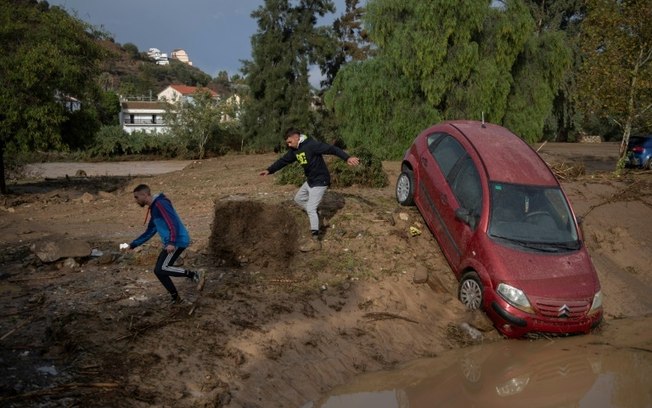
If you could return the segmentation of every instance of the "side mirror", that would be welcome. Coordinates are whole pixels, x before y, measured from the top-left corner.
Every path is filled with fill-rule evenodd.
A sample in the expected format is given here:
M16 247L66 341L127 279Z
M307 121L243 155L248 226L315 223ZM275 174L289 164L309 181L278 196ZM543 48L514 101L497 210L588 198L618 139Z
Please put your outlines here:
M462 207L459 207L455 212L456 219L460 220L468 225L473 229L475 229L476 223L476 219L473 215L469 210Z

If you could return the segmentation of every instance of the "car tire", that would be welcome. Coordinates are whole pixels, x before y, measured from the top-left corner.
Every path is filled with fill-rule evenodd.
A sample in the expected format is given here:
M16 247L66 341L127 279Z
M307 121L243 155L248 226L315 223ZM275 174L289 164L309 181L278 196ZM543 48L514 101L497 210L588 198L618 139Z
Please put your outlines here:
M459 299L468 310L476 310L482 308L483 296L483 285L477 273L473 271L471 271L464 274L460 282L458 295Z
M649 159L648 159L643 168L647 170L652 170L652 157Z
M414 205L414 179L413 172L407 168L406 170L402 171L397 180L396 187L396 197L399 204L405 206L410 206Z

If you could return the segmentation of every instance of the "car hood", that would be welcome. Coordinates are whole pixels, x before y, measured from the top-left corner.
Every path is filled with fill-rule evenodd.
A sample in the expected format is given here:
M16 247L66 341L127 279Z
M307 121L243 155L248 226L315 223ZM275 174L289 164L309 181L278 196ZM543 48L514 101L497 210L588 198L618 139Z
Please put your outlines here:
M493 270L489 272L492 277L494 288L501 282L509 284L522 290L529 296L549 298L565 298L569 299L590 298L594 295L599 287L598 278L586 248L582 246L579 250L561 253L546 253L520 250L493 242L495 250L492 257Z

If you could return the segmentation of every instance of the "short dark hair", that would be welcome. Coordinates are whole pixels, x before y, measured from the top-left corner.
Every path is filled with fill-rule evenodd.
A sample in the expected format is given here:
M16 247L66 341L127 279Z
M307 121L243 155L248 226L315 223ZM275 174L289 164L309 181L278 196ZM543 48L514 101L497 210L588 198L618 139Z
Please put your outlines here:
M301 133L298 129L294 128L289 128L285 133L284 141L285 140L286 140L290 137L296 134L296 135L300 135Z
M148 185L144 184L139 184L139 185L135 187L133 191L134 193L139 192L144 192L148 194L150 194L150 189Z

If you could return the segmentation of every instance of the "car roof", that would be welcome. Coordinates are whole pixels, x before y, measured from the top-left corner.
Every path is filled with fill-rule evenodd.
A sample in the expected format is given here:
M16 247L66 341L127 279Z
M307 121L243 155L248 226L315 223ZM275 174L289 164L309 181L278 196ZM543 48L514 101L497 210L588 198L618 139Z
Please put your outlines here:
M445 124L455 128L464 135L477 151L484 164L489 181L546 186L554 186L559 185L554 175L542 158L523 140L507 129L498 125L476 121L452 121Z

